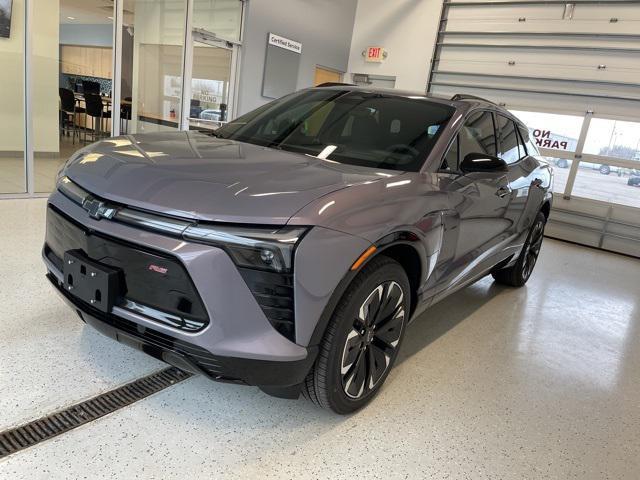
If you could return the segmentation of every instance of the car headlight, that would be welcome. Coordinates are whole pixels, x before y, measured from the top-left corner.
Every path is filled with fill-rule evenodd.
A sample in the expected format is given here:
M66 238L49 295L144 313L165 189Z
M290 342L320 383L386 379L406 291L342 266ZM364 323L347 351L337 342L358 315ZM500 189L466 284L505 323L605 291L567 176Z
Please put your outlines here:
M217 246L226 250L238 266L268 270L283 273L292 271L294 248L308 229L297 227L250 227L191 225L183 233L183 237L186 239Z

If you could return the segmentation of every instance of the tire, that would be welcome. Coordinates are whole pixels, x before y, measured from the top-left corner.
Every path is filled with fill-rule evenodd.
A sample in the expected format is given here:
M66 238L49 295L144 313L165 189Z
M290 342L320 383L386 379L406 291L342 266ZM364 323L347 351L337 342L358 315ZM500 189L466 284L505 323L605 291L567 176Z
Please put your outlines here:
M544 230L546 223L546 218L542 212L538 212L534 222L530 230L524 245L516 262L513 266L492 272L492 276L497 283L509 286L517 287L521 287L526 284L532 273L538 257L544 236Z
M565 159L558 159L556 163L557 166L564 169L569 167L568 161Z
M609 166L607 165L601 165L599 169L599 172L604 175L609 175L611 172L611 170Z
M402 343L410 309L410 286L405 270L395 261L382 255L370 261L357 276L342 297L333 314L322 341L317 359L303 386L303 396L319 406L340 414L348 414L361 408L373 399L386 379L394 363ZM377 299L388 300L382 303L382 312L376 307L381 305Z

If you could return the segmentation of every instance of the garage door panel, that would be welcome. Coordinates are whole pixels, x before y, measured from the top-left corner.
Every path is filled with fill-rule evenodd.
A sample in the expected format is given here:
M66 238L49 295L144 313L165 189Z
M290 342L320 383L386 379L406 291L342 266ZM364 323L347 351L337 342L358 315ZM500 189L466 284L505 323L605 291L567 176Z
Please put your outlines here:
M640 243L632 243L626 238L621 238L610 236L605 237L603 242L601 248L626 255L637 257L640 257L640 249L635 245L640 245Z
M451 23L484 20L518 21L519 18L526 18L526 21L534 21L562 19L564 11L564 5L525 5L521 6L517 5L485 6L470 6L455 8L451 9L448 18Z
M503 91L495 89L485 88L467 87L463 85L458 86L454 86L434 84L432 91L435 93L450 97L458 93L466 93L482 97L497 103L503 104L511 109L525 109L535 107L551 112L562 111L571 111L575 113L583 114L590 102L584 100L576 102L574 98L561 95L562 94L553 94L542 96L538 96L535 102L531 100L531 95L516 91Z
M535 80L528 79L526 73L521 76L514 72L513 78L504 76L496 75L487 76L483 75L461 75L438 73L434 77L434 83L462 83L466 86L481 88L487 87L509 89L534 89L551 93L559 92L586 95L613 96L624 98L634 99L640 102L640 88L635 84L621 85L614 85L606 83L595 84L572 81L567 75L568 80L549 79ZM531 76L535 76L535 72L530 72Z
M570 21L559 19L547 19L519 21L517 17L509 21L501 20L471 20L449 21L446 28L452 31L470 32L488 32L495 31L522 32L571 33L592 33L596 31L600 34L620 34L633 35L638 33L640 27L636 21L628 21L611 23L610 19L575 21Z
M442 63L449 60L458 61L468 61L492 63L507 65L512 61L516 64L524 64L535 65L541 68L556 68L560 66L571 66L587 68L596 68L601 65L606 65L606 69L602 73L606 76L607 70L614 69L621 71L633 71L640 75L640 47L633 56L627 51L617 52L613 50L605 51L562 49L546 49L531 45L525 48L517 47L505 47L495 48L480 46L456 46L444 45L439 58Z
M640 108L639 102L632 102L624 100L608 99L595 99L579 97L574 97L557 93L533 94L525 92L511 91L506 91L495 89L470 87L461 83L455 86L446 86L434 83L430 91L450 97L458 93L466 93L479 96L505 105L510 109L518 109L522 110L531 109L552 112L584 115L586 111L595 111L602 115L609 115L621 117L637 115Z
M640 12L637 5L626 5L620 4L612 5L604 1L600 4L575 4L572 12L567 11L565 16L565 4L533 5L529 4L519 5L512 3L508 5L486 5L455 7L450 10L448 18L451 22L471 21L479 19L488 20L517 20L524 18L526 22L533 22L543 20L560 20L575 23L591 21L615 23L619 24L636 22L640 22Z
M521 46L526 47L530 45L536 45L558 47L562 46L583 47L628 48L631 42L640 48L640 33L636 36L614 37L601 37L595 38L584 35L556 34L549 34L538 32L533 32L536 34L516 34L501 33L473 34L457 33L453 35L447 35L444 41L444 45L448 44L491 45L504 45Z
M619 25L627 23L635 23L636 32L640 26L640 9L637 4L633 5L625 5L621 4L613 5L607 5L605 0L600 4L586 4L582 5L578 4L574 7L572 21L599 20L604 20L608 22L612 19L616 19L614 23Z
M479 57L475 59L457 60L442 58L439 63L439 70L470 73L489 73L499 75L526 76L553 78L561 78L618 83L636 83L640 73L637 69L619 68L611 67L608 63L606 70L599 70L597 66L555 65L553 69L545 68L550 65L518 62L514 65L509 65L507 60L501 60L490 62Z

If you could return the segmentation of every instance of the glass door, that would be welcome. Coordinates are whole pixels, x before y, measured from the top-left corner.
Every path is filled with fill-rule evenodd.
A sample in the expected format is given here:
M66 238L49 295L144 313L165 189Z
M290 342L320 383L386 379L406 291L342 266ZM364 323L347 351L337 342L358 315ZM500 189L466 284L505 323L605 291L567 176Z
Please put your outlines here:
M187 15L187 0L128 0L124 2L122 40L120 122L119 129L122 134L135 133L144 133L179 129L182 83L183 53L185 41L185 19Z
M213 34L196 28L193 33L193 51L191 73L187 70L186 74L190 74L190 82L188 122L188 130L200 130L207 131L214 130L227 121L232 110L235 69L236 46L229 42L220 40Z
M34 167L34 193L46 193L54 190L57 173L63 164L78 150L95 141L109 137L111 132L113 72L113 5L106 5L102 0L30 0L32 5L31 27L31 120L33 127L31 139L33 149Z

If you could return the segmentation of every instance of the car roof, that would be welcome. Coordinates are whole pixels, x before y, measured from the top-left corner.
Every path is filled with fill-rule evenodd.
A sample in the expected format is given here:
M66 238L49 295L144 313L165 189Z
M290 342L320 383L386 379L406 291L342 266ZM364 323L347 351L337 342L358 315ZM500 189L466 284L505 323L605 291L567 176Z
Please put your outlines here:
M376 87L360 86L351 84L327 83L312 88L317 89L324 89L342 91L354 91L379 93L387 95L413 99L420 98L428 99L435 102L445 104L454 107L463 113L469 110L480 107L490 107L503 112L513 118L517 118L507 110L494 102L473 95L463 94L456 94L451 97L420 91L402 90ZM523 122L518 119L519 123Z

